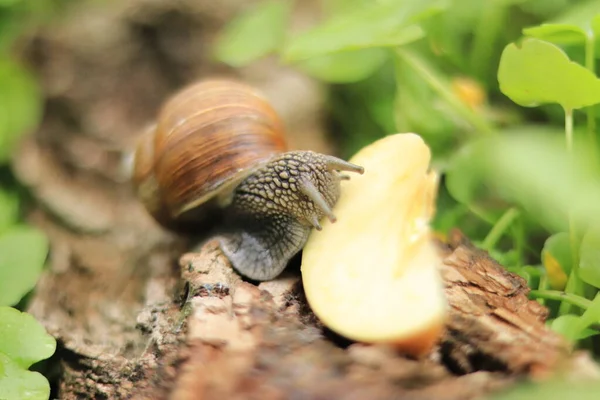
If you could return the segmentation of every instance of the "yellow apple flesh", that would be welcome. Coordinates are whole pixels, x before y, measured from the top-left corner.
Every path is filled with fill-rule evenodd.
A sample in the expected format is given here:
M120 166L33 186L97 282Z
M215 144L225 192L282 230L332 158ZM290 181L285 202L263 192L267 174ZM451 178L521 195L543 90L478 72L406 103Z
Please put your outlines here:
M323 229L311 233L302 255L302 278L308 303L317 317L333 331L351 340L373 343L389 343L412 355L421 355L429 351L438 339L443 327L447 306L439 270L442 260L433 242L429 224L434 212L439 175L430 170L430 149L418 134L402 133L385 137L360 150L350 161L365 168L365 173L343 183L342 194L334 209L338 222L322 221Z

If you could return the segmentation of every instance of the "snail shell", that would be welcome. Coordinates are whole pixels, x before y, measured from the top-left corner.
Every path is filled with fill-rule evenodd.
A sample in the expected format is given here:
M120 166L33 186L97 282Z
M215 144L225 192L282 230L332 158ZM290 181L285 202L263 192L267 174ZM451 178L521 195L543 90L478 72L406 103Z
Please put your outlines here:
M227 202L235 186L261 165L287 149L283 123L268 101L252 87L243 83L224 79L202 81L187 87L178 92L167 101L160 112L156 124L148 129L141 138L135 152L133 179L135 188L144 205L157 221L168 227L173 227L175 221L205 217L216 206L221 206Z

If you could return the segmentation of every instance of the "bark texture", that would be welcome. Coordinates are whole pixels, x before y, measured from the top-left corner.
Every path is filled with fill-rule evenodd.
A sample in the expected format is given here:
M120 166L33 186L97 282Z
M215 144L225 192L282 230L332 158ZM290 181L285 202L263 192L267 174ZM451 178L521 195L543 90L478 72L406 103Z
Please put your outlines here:
M265 398L270 399L302 398L313 399L329 398L342 399L467 399L478 398L507 386L519 378L543 379L562 370L576 376L598 377L598 370L585 354L573 353L568 343L544 326L546 311L540 304L527 298L528 289L523 279L508 272L484 252L475 248L459 232L455 232L448 244L442 245L445 256L443 274L450 311L445 333L440 339L438 347L426 357L417 360L408 358L389 347L348 342L329 331L315 318L305 300L300 279L293 271L281 279L256 285L243 281L232 272L227 260L219 254L215 243L207 243L199 253L190 253L181 258L182 277L190 286L189 317L187 327L187 350L171 399Z
M319 84L268 59L249 68L233 71L211 60L210 50L220 26L252 1L232 0L218 2L198 0L133 0L125 2L78 2L59 20L23 40L23 54L40 77L47 100L43 125L24 142L12 165L17 176L30 190L34 203L28 218L50 235L51 259L28 308L60 342L57 397L61 399L356 399L472 399L504 387L523 375L541 378L558 368L598 375L596 367L583 355L574 354L566 343L544 327L545 309L527 297L525 281L509 273L457 233L447 244L439 244L447 260L443 272L452 315L438 347L426 359L412 360L385 347L350 343L324 328L310 310L304 298L296 263L278 280L257 285L239 278L209 240L198 253L183 254L191 243L158 227L137 202L126 179L126 156L139 132L152 121L163 99L189 81L214 74L237 75L265 91L288 124L292 147L335 153L323 132L323 99ZM319 15L312 2L298 2L294 24L308 24Z

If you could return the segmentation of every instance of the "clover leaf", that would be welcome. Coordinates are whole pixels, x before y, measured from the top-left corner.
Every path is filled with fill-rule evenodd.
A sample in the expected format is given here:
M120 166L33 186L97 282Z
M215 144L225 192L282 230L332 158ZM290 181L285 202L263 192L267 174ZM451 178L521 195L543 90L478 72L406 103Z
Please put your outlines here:
M569 7L567 12L549 22L536 26L524 29L523 33L528 36L552 42L558 44L575 44L585 42L589 37L594 38L600 31L600 2L593 0L574 5Z
M9 230L0 235L0 305L14 305L29 291L34 287L41 272L48 252L48 241L45 235L40 231L32 227L24 226L14 226Z
M35 363L51 356L54 352L56 348L56 340L46 332L44 328L32 315L20 311L11 307L2 306L0 309L0 353L10 357L15 364L22 368L28 368Z
M46 332L43 326L29 314L21 312L11 307L0 307L0 399L41 400L47 400L50 393L50 387L48 381L40 373L28 371L29 367L36 362L49 358L56 350L56 340Z
M547 273L548 278L550 285L553 289L564 289L567 281L567 277L571 270L572 266L572 259L570 239L568 232L560 232L549 237L545 242L542 252L542 261Z
M525 39L520 45L514 44L507 45L502 54L499 67L498 76L501 91L517 104L528 107L549 103L559 103L566 111L593 105L600 102L600 80L593 73L577 63L571 61L565 53L558 47L551 43L536 39Z
M14 399L25 400L48 400L50 392L50 386L48 381L42 374L24 369L7 356L0 352L0 399L5 399L10 400Z

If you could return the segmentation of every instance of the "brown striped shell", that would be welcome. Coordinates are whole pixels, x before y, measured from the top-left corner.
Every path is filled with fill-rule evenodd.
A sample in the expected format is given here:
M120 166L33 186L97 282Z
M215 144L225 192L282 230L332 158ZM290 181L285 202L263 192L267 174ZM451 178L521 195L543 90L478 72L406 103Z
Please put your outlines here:
M151 214L160 222L167 226L181 215L202 205L227 199L233 188L262 163L286 150L283 123L267 100L251 86L233 80L206 80L188 86L171 97L160 111L156 125L148 129L139 141L135 154L133 181L138 194Z

